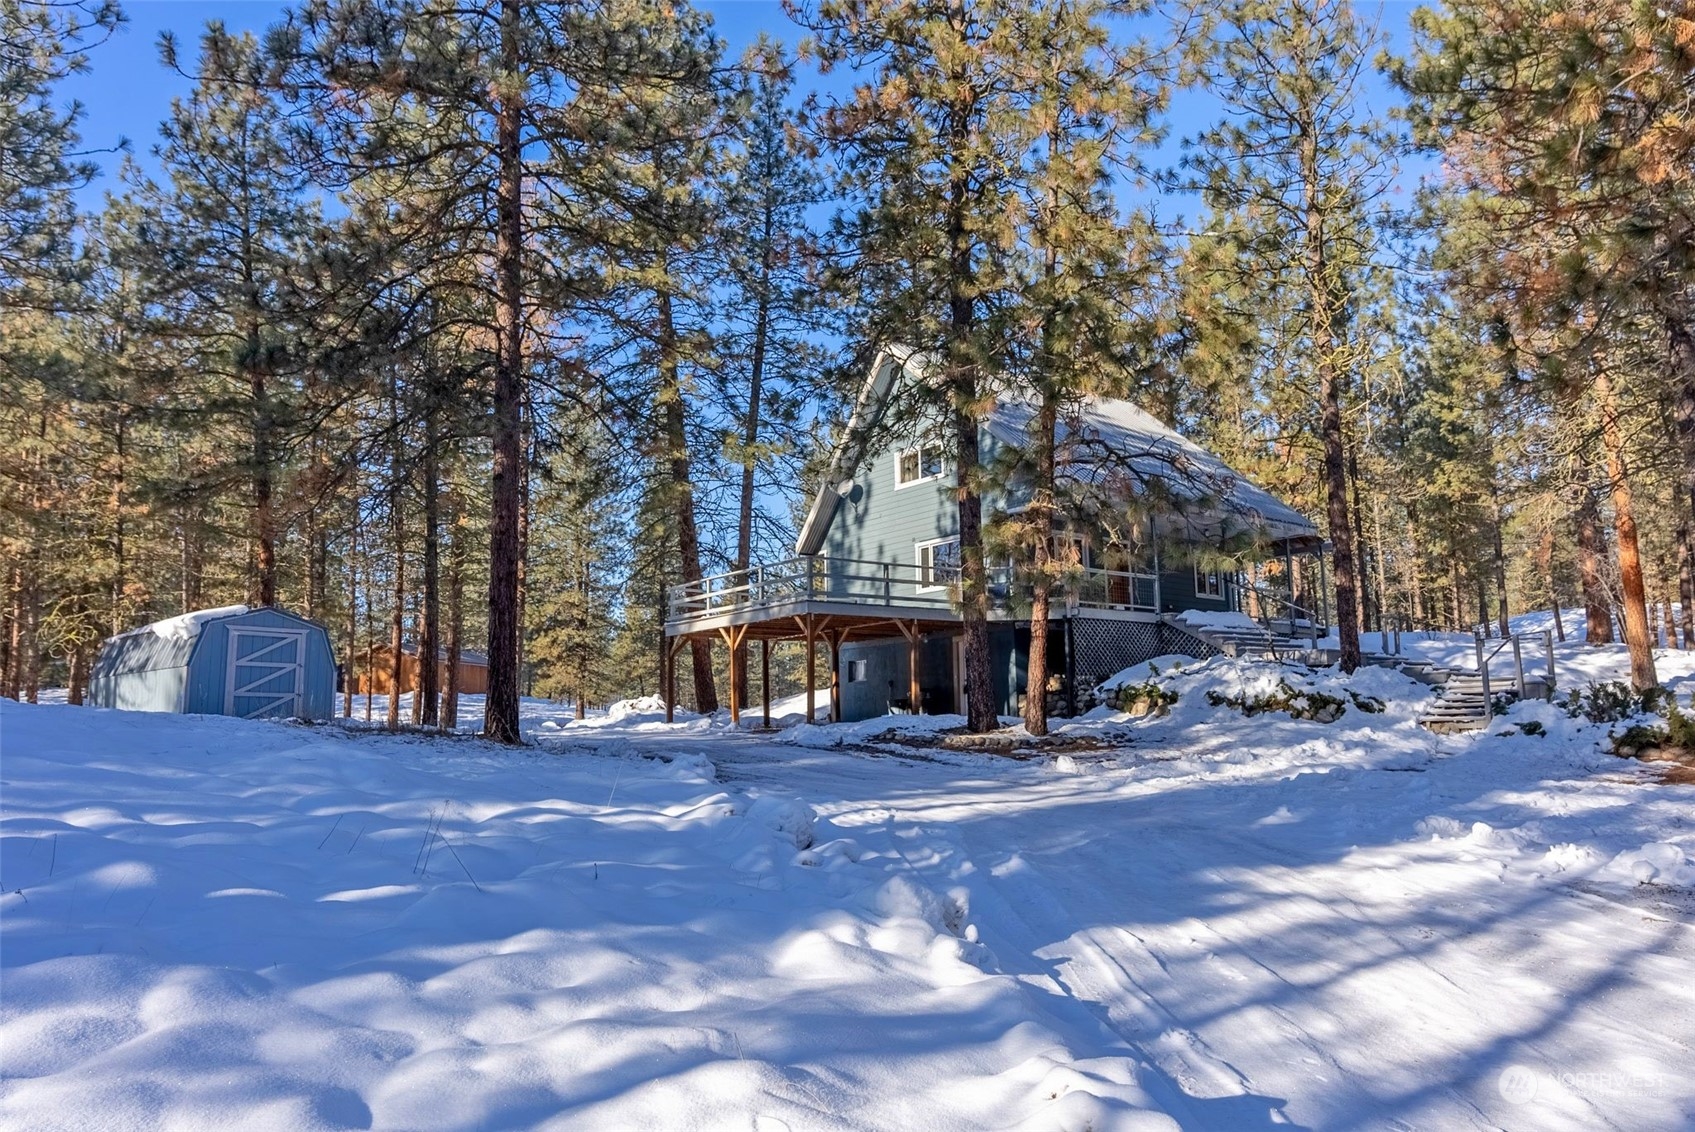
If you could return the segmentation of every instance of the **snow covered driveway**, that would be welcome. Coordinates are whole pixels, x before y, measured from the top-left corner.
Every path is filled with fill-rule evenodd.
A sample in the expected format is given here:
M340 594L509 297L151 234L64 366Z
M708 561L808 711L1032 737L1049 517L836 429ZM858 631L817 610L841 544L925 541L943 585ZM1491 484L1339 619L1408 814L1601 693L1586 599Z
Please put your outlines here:
M1324 725L1208 708L1191 687L1170 720L1072 725L1111 747L1052 760L911 751L872 741L867 727L796 731L805 746L708 725L575 726L531 719L543 753L289 726L53 708L0 707L3 1124L19 1128L592 1128L831 1129L1680 1128L1695 1125L1695 790L1645 784L1646 770L1597 753L1596 734L1537 707L1551 734L1438 740L1410 726L1410 706Z

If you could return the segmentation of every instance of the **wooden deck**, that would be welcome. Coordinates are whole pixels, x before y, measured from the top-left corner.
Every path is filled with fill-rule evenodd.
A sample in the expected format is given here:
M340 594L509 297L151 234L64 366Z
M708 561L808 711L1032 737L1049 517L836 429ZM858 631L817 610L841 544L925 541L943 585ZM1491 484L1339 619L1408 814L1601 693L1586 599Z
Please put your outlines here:
M687 645L697 640L722 641L735 659L750 642L760 642L765 704L769 703L769 645L775 641L801 641L807 646L809 719L813 717L817 689L816 644L828 645L832 719L840 719L840 649L844 643L900 638L907 641L911 704L919 702L918 651L922 636L959 630L962 620L957 605L957 572L946 567L801 556L770 565L734 571L670 587L663 675L668 720L674 711L677 655ZM1117 571L1083 570L1054 596L1054 616L1084 609L1115 616L1156 620L1160 587L1156 575ZM990 571L991 618L1017 620L1028 601L1015 603L1010 570L996 567ZM731 720L739 722L741 708L731 680Z

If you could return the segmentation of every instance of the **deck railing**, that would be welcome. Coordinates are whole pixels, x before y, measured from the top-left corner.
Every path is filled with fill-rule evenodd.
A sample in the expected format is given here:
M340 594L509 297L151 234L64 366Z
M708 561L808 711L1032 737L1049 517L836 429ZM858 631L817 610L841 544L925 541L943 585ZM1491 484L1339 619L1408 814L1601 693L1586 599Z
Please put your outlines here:
M671 586L668 592L668 619L673 622L695 621L742 609L768 607L800 601L928 609L944 616L956 607L958 599L957 572L913 564L801 555L775 563L722 573L693 582ZM1153 575L1122 571L1082 570L1054 591L1054 607L1156 611L1157 583ZM1028 585L1015 594L1011 567L997 566L989 569L990 600L1002 610L1015 603L1026 609L1029 601Z

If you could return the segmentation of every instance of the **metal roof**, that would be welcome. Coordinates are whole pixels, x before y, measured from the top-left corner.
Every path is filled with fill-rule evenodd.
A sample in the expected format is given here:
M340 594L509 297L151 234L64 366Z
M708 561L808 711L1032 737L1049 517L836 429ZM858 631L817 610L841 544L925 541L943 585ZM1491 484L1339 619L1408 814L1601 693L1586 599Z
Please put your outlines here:
M1217 456L1172 430L1127 400L1091 397L1063 416L1059 435L1061 475L1131 497L1160 495L1171 504L1160 511L1163 533L1179 535L1193 542L1217 542L1244 535L1280 542L1319 542L1317 525L1233 469ZM854 475L867 453L867 440L902 372L922 378L924 356L902 346L879 351L796 543L797 554L816 554L822 547L839 499L836 485ZM997 403L983 426L998 441L1014 448L1025 444L1035 404L1008 398Z

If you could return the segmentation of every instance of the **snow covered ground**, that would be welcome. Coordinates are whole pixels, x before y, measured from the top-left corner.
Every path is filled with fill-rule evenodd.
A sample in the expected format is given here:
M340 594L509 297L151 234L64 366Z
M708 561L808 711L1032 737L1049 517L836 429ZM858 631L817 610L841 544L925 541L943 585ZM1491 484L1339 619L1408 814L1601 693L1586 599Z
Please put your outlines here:
M1411 722L1427 691L1391 671L1337 675L1219 659L1158 676L1180 696L1168 717L1137 721L1102 710L1058 729L1063 746L1017 758L929 747L921 717L744 735L699 717L667 726L644 704L577 723L566 708L525 701L529 749L507 752L470 739L0 703L0 1067L0 1125L19 1128L1111 1129L1116 1128L1672 1129L1695 1122L1695 788L1657 784L1649 767L1602 753L1605 732L1542 704L1520 705L1487 734L1435 737ZM1210 705L1207 696L1271 691L1283 680L1299 691L1381 697L1382 714L1351 707L1331 725Z

